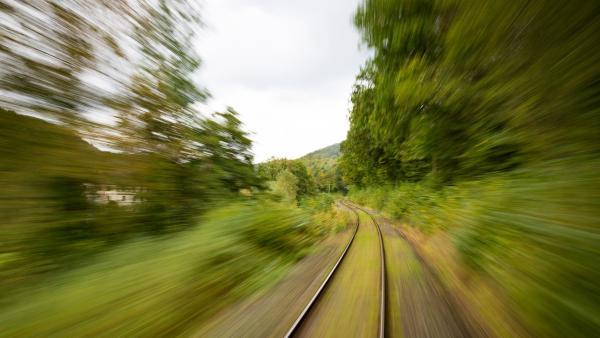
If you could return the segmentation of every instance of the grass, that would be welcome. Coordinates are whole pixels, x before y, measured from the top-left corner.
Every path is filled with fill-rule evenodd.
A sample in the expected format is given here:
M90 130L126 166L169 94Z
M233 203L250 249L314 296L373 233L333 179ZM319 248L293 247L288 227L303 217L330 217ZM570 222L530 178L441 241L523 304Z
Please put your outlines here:
M366 337L376 335L378 331L379 301L380 290L379 277L380 268L379 263L379 240L376 228L370 219L364 212L359 211L360 225L354 241L323 295L300 330L299 336L330 337L336 336L343 337Z
M195 229L164 239L142 238L122 245L96 257L90 265L54 277L37 286L22 291L17 302L0 308L0 322L5 323L0 336L170 336L189 335L198 324L228 304L277 280L303 253L314 242L315 234L310 232L308 215L296 209L290 209L272 204L231 205L209 213Z
M553 337L593 335L600 330L600 305L598 301L600 273L597 266L600 256L600 250L597 243L600 238L597 221L600 208L600 183L596 178L600 165L588 162L584 165L554 166L534 168L474 181L460 183L440 189L434 189L419 183L405 184L395 187L382 187L351 191L350 198L356 202L383 211L392 218L400 219L429 237L441 232L449 234L463 268L470 274L499 288L501 300L533 335Z

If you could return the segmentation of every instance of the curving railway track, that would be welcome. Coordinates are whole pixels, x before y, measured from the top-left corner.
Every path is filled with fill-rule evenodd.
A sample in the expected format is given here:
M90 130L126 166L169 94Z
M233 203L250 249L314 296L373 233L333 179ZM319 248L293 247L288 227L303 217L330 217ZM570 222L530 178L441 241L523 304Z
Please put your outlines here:
M385 253L383 235L378 223L370 213L361 208L351 204L342 202L341 204L353 212L356 218L356 222L353 233L337 261L320 286L285 335L286 338L297 336L303 328L309 321L318 321L318 315L315 309L326 296L328 292L334 292L332 284L344 263L358 232L361 225L359 210L369 216L377 232L379 251L379 290L378 305L379 309L378 314L377 337L381 338L385 337L386 317L386 280ZM370 292L368 289L363 291Z
M492 336L487 328L478 322L476 317L469 314L460 299L447 290L433 269L429 267L410 242L388 221L375 215L368 209L347 202L343 204L357 219L349 231L332 236L322 249L298 264L290 274L269 292L259 297L242 302L216 319L199 332L198 337L228 336L265 337L481 337Z
M353 207L362 211L368 215L377 229L379 237L380 247L380 260L381 264L380 285L381 292L380 295L379 332L378 338L382 338L385 337L385 333L386 305L386 296L387 292L386 285L385 252L385 248L383 238L383 236L380 225L372 214L364 209L356 206Z

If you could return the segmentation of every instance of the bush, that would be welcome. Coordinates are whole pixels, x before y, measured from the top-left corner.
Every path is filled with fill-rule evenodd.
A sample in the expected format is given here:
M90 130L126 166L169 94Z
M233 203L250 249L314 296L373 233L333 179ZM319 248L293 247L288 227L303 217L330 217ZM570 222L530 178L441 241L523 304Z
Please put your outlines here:
M129 242L96 257L94 264L50 278L38 286L25 289L14 296L19 300L12 304L5 304L0 310L0 322L9 323L2 333L8 336L44 336L50 333L63 336L92 336L98 334L120 336L159 336L188 335L194 326L227 304L276 280L313 242L315 237L308 225L308 216L301 211L272 204L249 204L225 207L209 213L197 227L162 239L148 237Z
M307 210L318 211L316 212L330 210L335 200L334 196L330 194L325 193L321 193L312 196L303 198L300 203L301 207Z
M454 244L464 263L473 272L485 275L501 286L509 297L508 302L514 305L529 329L544 336L567 336L579 331L582 337L600 327L597 305L592 299L600 293L600 289L595 281L600 280L597 264L600 254L597 244L598 235L597 212L600 208L599 187L595 175L600 163L590 165L568 166L571 174L576 175L577 180L565 175L560 166L529 169L476 181L464 182L437 190L420 183L406 183L393 190L382 187L351 191L349 195L353 201L382 211L426 232L449 231L453 237Z

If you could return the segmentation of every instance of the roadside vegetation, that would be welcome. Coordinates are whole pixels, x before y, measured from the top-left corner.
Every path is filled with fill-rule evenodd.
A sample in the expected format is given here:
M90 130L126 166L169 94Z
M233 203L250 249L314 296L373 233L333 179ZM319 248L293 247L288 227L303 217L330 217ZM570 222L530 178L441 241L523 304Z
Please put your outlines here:
M600 206L600 165L598 97L598 48L594 38L600 28L592 13L598 13L598 4L589 2L574 2L560 7L547 1L526 4L496 3L468 3L453 1L425 1L365 0L354 18L365 44L373 50L373 56L358 74L352 95L351 125L339 164L344 180L350 187L350 199L382 211L431 236L443 231L451 235L453 246L470 275L494 281L495 294L531 336L593 336L600 328L599 278L598 221Z
M478 296L481 284L492 290L479 299L482 314L499 336L590 337L600 332L600 230L600 56L598 44L600 3L593 1L574 1L558 5L548 0L532 2L466 2L454 0L364 0L356 12L355 24L372 55L359 72L351 95L350 128L346 140L296 159L274 159L254 165L252 140L234 108L206 112L211 93L194 81L202 61L193 43L203 26L197 1L184 0L0 2L0 312L1 336L188 336L205 320L228 305L273 283L326 236L348 229L352 215L334 207L343 194L355 202L384 212L421 238L445 241L422 243L430 257L458 263L462 288ZM518 330L504 330L501 318L507 313Z
M0 308L0 323L11 323L3 328L2 336L42 336L50 333L61 336L86 336L98 334L124 336L190 335L203 321L230 303L276 282L285 271L309 250L319 235L311 225L309 215L299 210L267 202L249 202L235 204L208 212L196 226L166 238L142 237L130 240L95 257L84 266L53 276L36 285L14 295L14 303L9 307Z
M324 193L337 194L346 192L346 186L342 181L341 174L337 165L337 160L340 154L340 144L334 144L310 153L298 159L272 158L264 162L258 164L257 168L258 176L264 181L274 195L283 199L301 201L303 197L316 195Z
M317 191L331 193L345 192L346 188L342 180L337 161L340 154L340 144L337 143L310 153L298 159L301 162L306 166L309 174L313 179L315 183L315 187Z
M267 177L253 165L252 142L234 108L209 113L198 108L209 99L210 93L192 80L202 61L191 43L202 26L199 7L192 1L137 1L135 9L128 3L99 2L91 4L44 1L19 6L0 1L0 12L12 20L0 20L0 219L0 319L3 336L43 336L50 333L66 336L113 335L170 335L183 333L227 304L272 283L322 237L345 223L328 224L338 216L331 209L333 199L319 205L320 216L309 208L298 208L297 201L316 192L304 165L282 161L282 169Z
M330 177L325 178L318 176L313 176L307 167L319 166L323 159L319 154L324 150L329 152L330 160L335 161L338 154L337 144L307 155L298 160L280 159L274 159L258 164L257 173L266 186L265 197L283 203L292 207L297 207L311 214L311 224L323 235L344 230L350 222L347 212L343 212L334 207L335 199L340 199L342 195L331 192ZM339 185L335 187L333 191L343 191L344 188L340 180Z

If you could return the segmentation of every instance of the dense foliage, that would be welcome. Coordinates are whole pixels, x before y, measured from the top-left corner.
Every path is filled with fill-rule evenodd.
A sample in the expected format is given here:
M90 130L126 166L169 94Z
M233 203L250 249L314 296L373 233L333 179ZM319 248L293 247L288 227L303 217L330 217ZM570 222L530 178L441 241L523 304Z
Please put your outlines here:
M291 264L301 257L314 241L316 233L308 225L308 215L297 209L293 210L272 204L266 205L238 204L210 211L196 227L162 240L147 237L135 239L101 254L89 265L53 276L40 285L11 295L12 306L0 310L0 322L11 324L3 328L2 336L45 336L49 332L63 336L92 336L99 333L118 336L192 336L204 320L234 301L278 280Z
M346 187L343 183L340 172L336 163L340 153L340 144L335 144L312 152L296 160L272 158L265 162L258 164L257 169L258 176L269 186L275 195L287 200L294 199L299 200L307 196L311 196L320 192L325 192L330 193L334 192L345 191ZM290 198L293 194L295 198Z
M560 10L549 2L521 5L499 2L492 4L462 4L452 1L407 1L369 0L359 8L355 23L362 33L364 42L376 52L357 78L352 97L351 129L343 146L344 154L342 162L348 180L354 184L394 182L421 178L428 174L443 183L511 170L525 163L560 160L576 156L594 156L598 154L598 59L595 36L599 29L595 16L599 8L592 2L573 2Z
M222 201L240 197L240 191L260 185L252 164L251 142L236 112L230 108L222 112L207 114L198 110L198 104L205 102L210 94L192 81L201 61L192 42L201 25L198 6L192 1L161 0L128 2L72 2L40 1L19 3L0 1L0 180L0 214L2 221L0 232L0 287L23 284L29 277L70 266L67 262L128 238L133 234L162 234L185 229L196 224L199 215Z
M332 192L345 191L345 186L342 181L340 172L338 169L337 160L340 154L340 144L338 143L310 153L298 159L307 166L307 171L314 181L316 190L322 192Z
M257 171L258 176L267 182L279 182L279 186L286 186L285 192L282 190L278 190L287 196L294 195L294 198L300 198L303 196L311 194L314 192L314 182L312 178L308 173L306 166L300 160L278 159L269 159L271 160L258 164Z
M340 165L345 181L355 187L350 195L357 200L388 212L426 230L449 229L465 262L476 270L497 280L508 296L516 315L535 336L588 336L599 330L600 303L593 298L600 293L597 285L598 239L600 146L599 75L600 55L596 38L600 32L599 3L591 1L576 1L558 5L550 1L524 2L463 2L448 0L365 0L357 11L355 22L366 45L375 52L357 77L352 96L351 127L343 144Z

